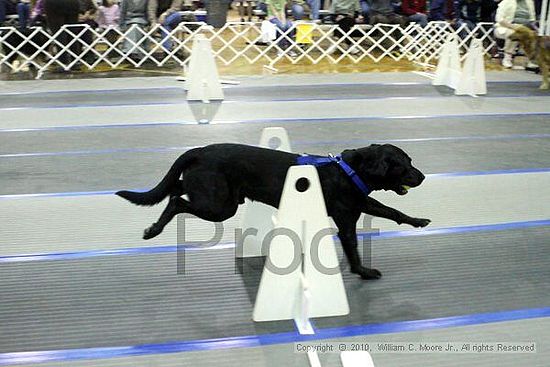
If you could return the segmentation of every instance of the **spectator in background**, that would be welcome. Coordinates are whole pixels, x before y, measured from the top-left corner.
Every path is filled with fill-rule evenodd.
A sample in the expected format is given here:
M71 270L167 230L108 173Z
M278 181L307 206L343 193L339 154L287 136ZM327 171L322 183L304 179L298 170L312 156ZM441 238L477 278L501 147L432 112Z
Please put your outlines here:
M366 0L361 0L359 1L361 9L361 13L366 22L368 21L369 17L370 6L368 1Z
M430 3L430 10L429 21L447 21L455 24L458 18L458 2L454 0L432 0Z
M49 29L54 36L64 25L69 24L77 24L79 20L79 0L45 0L44 7L45 12ZM56 35L56 39L60 44L64 46L68 44L70 38L74 38L74 33L77 32L73 29L63 31ZM62 64L66 65L70 64L71 59L70 54L66 51L59 50L59 54L58 59ZM78 46L76 42L71 45L70 49L73 53L78 54ZM58 69L58 71L62 71L62 69Z
M267 12L268 20L276 26L280 33L286 33L293 26L291 21L287 18L286 14L286 10L287 0L264 0L267 7ZM290 45L290 41L286 37L293 39L295 35L295 30L285 35L287 36L280 39L279 46L282 50L286 50ZM295 52L291 50L288 54L292 57L296 56Z
M99 27L105 29L118 27L120 19L120 9L118 5L114 0L102 0L102 5L98 9L97 23Z
M112 44L116 42L118 35L114 28L118 28L120 20L120 10L119 6L115 2L115 0L102 0L102 5L98 7L98 15L96 20L99 28L107 30L104 34L105 39ZM114 50L109 53L109 57L116 57L117 54Z
M125 40L122 46L122 50L134 61L139 62L144 53L137 48L146 49L146 42L139 43L142 37L142 33L136 28L139 27L144 27L149 24L147 16L148 3L147 0L122 0L120 12L120 26L122 30L126 32ZM131 28L133 30L127 32Z
M172 43L170 39L169 34L182 20L178 12L181 10L182 4L182 0L149 0L148 7L148 16L151 26L158 24L162 25L163 29L160 30L162 38L165 39L163 46L166 51L170 51L172 47Z
M291 10L293 18L296 20L302 20L304 16L305 12L304 5L307 5L310 9L310 18L313 20L319 20L319 15L321 0L285 0L285 12L287 7ZM257 5L257 9L269 14L268 4L269 0L260 0Z
M430 20L435 21L447 21L451 25L453 29L458 30L459 37L463 39L467 37L469 29L473 28L475 24L470 28L470 26L466 21L462 19L461 6L461 2L466 0L433 0L430 5ZM474 9L477 5L473 3ZM477 16L473 16L475 19Z
M481 5L481 0L460 0L458 6L458 17L461 21L465 23L470 30L473 30L478 22L480 21Z
M391 0L372 0L370 4L369 17L370 24L384 23L385 24L398 24L402 26L406 26L406 19L402 16L396 13L393 5Z
M509 37L513 32L513 30L500 25L499 22L504 21L514 24L519 24L527 26L532 26L536 20L535 6L533 0L502 0L499 4L496 12L495 19L496 26L495 29L495 36L505 40L504 51L504 56L501 64L506 68L511 68L513 65L513 56L518 45L517 41L511 41ZM536 65L530 62L527 67L532 68L536 67Z
M44 6L45 0L37 0L32 8L30 16L30 25L33 26L36 24L38 24L42 25L46 23L45 20L45 11Z
M95 0L79 0L79 8L78 23L82 25L86 25L93 29L97 28L97 24L95 20L97 16L97 11L98 9L94 1ZM85 47L92 44L93 40L93 33L89 30L85 30L80 36L80 38L83 42ZM84 60L90 64L94 62L95 54L90 50L83 55ZM80 53L83 45L79 41L77 45Z
M480 21L483 22L490 22L490 23L494 22L495 13L497 9L498 5L496 1L494 0L481 0L480 13Z
M331 6L331 13L335 22L341 30L337 30L335 33L338 38L344 37L353 27L357 23L364 23L364 18L361 12L361 8L359 0L333 0ZM344 43L349 47L348 52L353 55L357 54L361 51L355 47L351 46L352 42L349 37L344 40ZM336 49L336 45L334 45L329 48L328 53L333 53ZM361 34L354 35L354 31L348 36L352 37L357 36L361 36Z
M413 22L418 23L421 27L425 27L428 21L426 0L403 0L401 5L402 7L402 13L407 17L409 22Z
M164 24L168 16L180 10L182 5L182 0L149 0L148 5L148 18L151 26L158 24Z
M5 22L7 17L7 15L13 15L17 14L17 1L11 0L0 0L0 26L5 26Z
M30 12L31 8L29 0L20 0L16 5L18 17L19 25L20 28L27 28L28 23L30 16Z
M293 13L294 19L299 20L303 19L304 15L304 5L308 6L310 10L310 19L315 21L319 19L319 13L321 4L321 0L295 0L293 6L295 6L297 11Z

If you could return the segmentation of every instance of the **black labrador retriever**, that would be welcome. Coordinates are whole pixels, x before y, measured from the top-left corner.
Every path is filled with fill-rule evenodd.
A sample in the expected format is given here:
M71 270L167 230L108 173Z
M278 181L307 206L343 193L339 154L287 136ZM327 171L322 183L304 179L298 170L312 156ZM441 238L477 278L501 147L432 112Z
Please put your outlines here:
M190 150L179 157L159 184L148 192L120 191L116 194L138 205L155 205L170 195L169 202L158 221L145 230L143 238L150 239L160 234L165 226L179 213L189 213L207 221L220 222L234 216L239 205L247 198L275 207L279 205L285 180L289 167L297 164L298 155L269 149L237 144L215 144ZM379 270L363 267L357 249L356 223L362 213L393 220L399 224L405 223L415 227L424 227L431 223L429 219L413 218L395 209L386 206L362 192L338 164L325 164L317 168L328 213L333 219L338 229L338 235L353 273L359 274L363 279L376 279L381 277ZM419 186L425 177L419 170L412 166L410 157L399 148L389 144L381 145L374 144L360 149L346 150L340 155L370 190L391 190L400 195L406 195L408 188ZM183 194L187 194L189 201L182 198Z

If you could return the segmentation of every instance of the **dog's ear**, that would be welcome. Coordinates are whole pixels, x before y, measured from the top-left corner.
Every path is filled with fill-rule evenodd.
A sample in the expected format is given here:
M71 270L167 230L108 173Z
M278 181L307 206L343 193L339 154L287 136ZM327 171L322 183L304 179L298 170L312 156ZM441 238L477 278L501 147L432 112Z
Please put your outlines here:
M368 174L368 175L373 176L383 177L387 174L389 167L388 163L387 163L383 157L381 158L373 161L365 169Z
M363 159L360 153L355 149L345 149L341 154L342 158L349 164L353 167L357 169L360 164L361 164Z

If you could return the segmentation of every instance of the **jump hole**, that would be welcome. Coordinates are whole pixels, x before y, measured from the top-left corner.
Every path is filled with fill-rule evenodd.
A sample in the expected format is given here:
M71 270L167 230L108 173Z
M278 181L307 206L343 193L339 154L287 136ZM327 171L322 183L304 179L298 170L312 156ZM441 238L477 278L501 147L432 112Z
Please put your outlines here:
M307 191L310 185L310 181L307 178L303 177L297 180L295 186L297 191L299 192L303 192Z
M268 144L269 148L272 149L278 149L281 145L281 139L277 137L273 137L269 139Z

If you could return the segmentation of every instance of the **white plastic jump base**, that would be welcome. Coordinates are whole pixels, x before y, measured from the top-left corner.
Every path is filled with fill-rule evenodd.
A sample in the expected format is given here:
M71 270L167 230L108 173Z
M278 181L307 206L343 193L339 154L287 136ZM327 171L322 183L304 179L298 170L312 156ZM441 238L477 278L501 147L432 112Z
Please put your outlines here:
M240 85L240 81L231 80L225 79L220 79L220 82L223 86L223 84L230 85ZM180 76L176 77L176 81L179 81L186 82L188 78L184 75L185 76Z
M374 363L370 354L366 351L345 351L340 354L341 361L343 367L374 367Z
M455 95L469 95L475 97L478 95L485 95L487 91L483 51L481 40L477 39L473 39L465 59L460 80L455 90Z
M200 101L207 103L212 100L223 100L224 96L213 54L210 41L202 34L197 34L194 39L187 77L184 88L187 90L187 100L192 101Z
M240 228L242 228L244 234L248 229L257 230L257 234L253 236L243 236L242 243L237 243L236 256L240 258L247 257L266 256L268 254L262 251L262 242L268 232L272 230L274 226L273 219L278 211L272 207L259 202L252 202L246 198L244 211L241 219ZM289 138L286 130L281 127L272 127L263 129L259 144L259 146L287 152L291 152Z
M328 218L317 170L312 166L293 166L289 170L286 178L273 236L265 239L265 247L269 249L260 284L253 313L253 321L295 320L297 325L302 324L305 318L339 316L349 314L349 306L339 265L333 238L334 231ZM299 191L298 181L310 184L305 191Z

